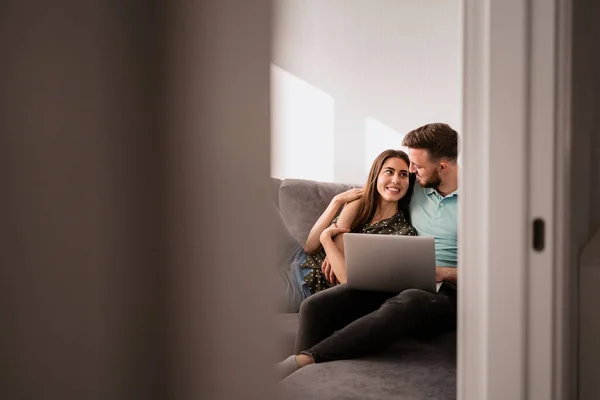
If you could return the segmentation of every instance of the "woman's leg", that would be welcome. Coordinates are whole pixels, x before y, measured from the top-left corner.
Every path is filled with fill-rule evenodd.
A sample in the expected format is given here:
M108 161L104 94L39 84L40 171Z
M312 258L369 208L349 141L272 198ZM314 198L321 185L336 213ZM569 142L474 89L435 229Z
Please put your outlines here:
M378 309L388 298L393 297L395 293L388 293L352 290L343 284L319 292L306 299L300 307L299 325L294 348L295 354L299 354L301 350L306 350L325 339L355 320Z
M343 317L336 317L332 309L328 309L329 318L333 318L338 327L338 331L332 332L333 325L329 324L327 328L333 334L327 335L325 330L316 324L312 327L313 333L303 333L311 338L297 343L296 351L311 355L315 362L319 362L353 358L381 351L399 339L407 336L430 337L452 330L456 328L456 292L453 288L443 287L437 294L415 289L407 290L386 300L382 305L371 312L365 314L341 328ZM316 343L319 336L326 336ZM347 314L338 308L342 315Z
M276 365L275 372L278 380L283 379L298 369L314 362L312 355L298 353L302 350L306 349L326 338L356 319L377 309L386 299L395 295L394 293L387 293L351 290L344 284L318 292L306 299L300 307L300 314L299 329L296 337L295 348L295 354L287 358Z

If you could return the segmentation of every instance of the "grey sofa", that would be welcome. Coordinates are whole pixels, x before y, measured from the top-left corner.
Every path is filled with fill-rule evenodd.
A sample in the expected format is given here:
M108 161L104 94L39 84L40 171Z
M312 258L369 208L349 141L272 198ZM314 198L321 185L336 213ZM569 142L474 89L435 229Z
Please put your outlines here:
M456 336L454 332L426 342L413 340L398 342L382 353L361 359L347 360L311 365L294 373L279 383L284 398L289 399L456 399ZM291 233L303 244L313 224L325 209L334 195L357 185L320 182L296 179L273 179L274 185L273 191L274 199ZM293 353L293 345L298 323L298 314L279 314L278 319L278 352L280 360Z

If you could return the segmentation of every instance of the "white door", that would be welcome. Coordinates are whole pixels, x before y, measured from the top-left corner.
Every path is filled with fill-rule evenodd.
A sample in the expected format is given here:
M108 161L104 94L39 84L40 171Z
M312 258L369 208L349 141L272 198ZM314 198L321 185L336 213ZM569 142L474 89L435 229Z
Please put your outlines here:
M458 389L459 399L569 399L567 374L569 342L565 308L569 293L565 277L567 196L566 174L568 165L566 142L569 124L570 1L536 0L464 0L464 122L460 251L460 267Z

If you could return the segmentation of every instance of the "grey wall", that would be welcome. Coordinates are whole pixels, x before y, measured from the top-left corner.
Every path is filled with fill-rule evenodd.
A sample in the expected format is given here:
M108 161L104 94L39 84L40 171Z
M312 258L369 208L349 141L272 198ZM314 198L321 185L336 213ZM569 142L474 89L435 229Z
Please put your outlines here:
M277 240L272 224L272 182L269 175L269 79L271 28L271 2L267 0L254 1L249 9L236 0L206 0L201 2L169 1L167 60L166 128L165 137L169 253L167 269L170 298L168 320L170 336L168 342L169 366L168 375L172 390L166 398L185 399L265 399L273 397L271 372L275 361L275 342L272 338L271 315L275 309L275 252Z
M0 164L2 237L0 295L3 313L1 398L133 398L160 395L163 355L159 339L164 325L160 311L164 293L159 283L163 278L159 266L164 255L159 244L162 236L160 164L157 109L156 21L154 10L141 2L16 1L3 4L0 13L0 133Z
M275 0L273 63L332 96L334 103L334 173L336 181L354 182L363 175L365 132L365 118L371 117L402 134L423 124L438 121L448 122L460 132L462 128L461 27L460 0L399 1L395 0L327 0L313 1L291 0ZM274 131L274 135L286 133ZM398 136L398 148L402 139Z

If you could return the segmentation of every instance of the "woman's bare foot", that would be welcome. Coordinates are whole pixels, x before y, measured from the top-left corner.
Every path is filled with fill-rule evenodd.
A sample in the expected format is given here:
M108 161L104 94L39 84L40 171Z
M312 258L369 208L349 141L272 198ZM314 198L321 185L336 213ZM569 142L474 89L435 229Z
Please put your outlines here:
M300 354L296 356L296 364L298 368L301 368L310 364L314 364L314 358L310 355L304 354Z

